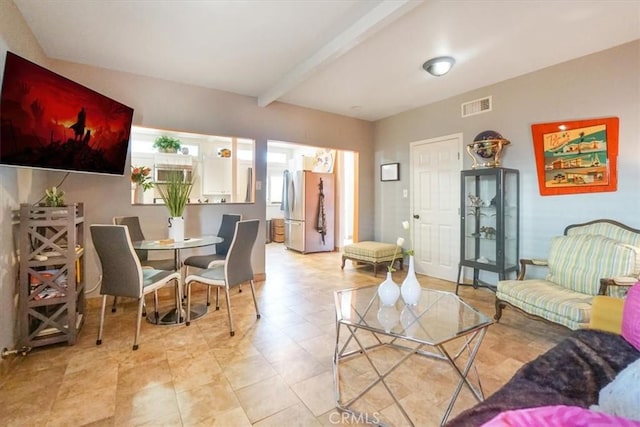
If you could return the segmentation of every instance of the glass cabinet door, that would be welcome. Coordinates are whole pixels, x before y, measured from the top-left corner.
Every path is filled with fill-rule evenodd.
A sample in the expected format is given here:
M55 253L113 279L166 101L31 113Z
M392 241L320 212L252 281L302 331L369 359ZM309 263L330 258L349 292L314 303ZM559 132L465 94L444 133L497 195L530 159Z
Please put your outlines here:
M504 175L503 180L503 191L504 197L502 203L502 212L504 232L503 236L504 252L504 266L505 272L510 271L518 271L519 265L519 176L517 172L510 172L507 170Z
M519 247L519 174L517 170L501 168L470 170L462 171L461 184L461 252L458 285L462 285L461 280L462 267L473 267L473 287L481 286L495 289L495 285L490 284L480 279L480 270L497 273L499 281L505 279L508 273L518 271Z

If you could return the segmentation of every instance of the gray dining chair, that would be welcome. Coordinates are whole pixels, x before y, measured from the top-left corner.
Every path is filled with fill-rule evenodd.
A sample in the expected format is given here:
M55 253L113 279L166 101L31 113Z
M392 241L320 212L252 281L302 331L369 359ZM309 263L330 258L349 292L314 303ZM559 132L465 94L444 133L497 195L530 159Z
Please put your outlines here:
M102 342L107 296L136 298L138 302L136 329L133 350L137 350L145 295L154 292L154 306L156 322L159 320L157 290L172 283L175 283L176 307L181 307L182 289L180 272L147 268L143 269L139 259L133 247L128 227L124 225L95 224L90 226L92 241L100 261L101 271L101 281L100 292L103 296L98 337L95 345L100 345Z
M227 254L231 245L235 230L235 224L243 218L240 214L223 214L221 224L218 231L217 236L224 239L222 242L215 245L215 253L206 255L194 255L185 259L183 264L188 267L195 267L201 269L206 269L213 266L214 263L224 263Z
M183 263L185 267L185 277L189 272L189 268L206 269L211 267L216 264L224 264L228 252L234 235L236 223L242 219L241 214L223 214L221 224L218 231L217 236L224 239L222 242L215 245L215 253L204 255L194 255L185 259ZM207 289L207 306L210 306L210 286Z
M177 270L175 257L173 258L155 259L152 260L148 259L149 251L141 249L135 249L135 251L142 264L143 268L150 268L160 270ZM130 236L132 241L139 241L146 240L141 227L140 221L138 216L117 216L113 218L113 225L125 225L128 227ZM116 313L117 297L114 297L111 311ZM146 305L143 305L143 315L146 315Z
M135 251L139 258L143 267L149 267L161 270L177 270L175 258L153 259L148 258L149 254L149 250L136 249ZM141 227L140 221L138 216L117 216L113 218L113 225L126 225L129 229L130 236L132 241L139 241L146 240Z
M191 289L193 283L200 283L211 287L216 286L216 310L219 310L219 288L224 288L227 306L230 329L230 335L234 337L235 333L232 314L229 289L244 283L249 282L256 311L257 319L261 318L255 293L251 256L253 247L257 238L259 226L259 220L241 220L236 223L235 230L224 264L215 264L211 267L186 277L185 283L187 299L186 320L186 326L190 325Z

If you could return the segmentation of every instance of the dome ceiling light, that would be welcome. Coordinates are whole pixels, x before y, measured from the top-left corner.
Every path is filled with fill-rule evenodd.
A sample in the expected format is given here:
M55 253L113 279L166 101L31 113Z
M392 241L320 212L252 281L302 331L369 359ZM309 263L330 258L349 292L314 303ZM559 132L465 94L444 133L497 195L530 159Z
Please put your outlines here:
M449 72L455 63L454 57L444 56L440 57L433 58L425 62L423 65L424 70L425 70L432 75L437 77L442 76Z

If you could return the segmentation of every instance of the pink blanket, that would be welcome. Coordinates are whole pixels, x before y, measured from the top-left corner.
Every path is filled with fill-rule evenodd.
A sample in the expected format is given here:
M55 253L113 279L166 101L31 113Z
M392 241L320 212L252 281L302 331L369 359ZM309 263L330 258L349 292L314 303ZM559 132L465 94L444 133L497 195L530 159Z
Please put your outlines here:
M613 426L618 427L640 427L640 422L627 419L575 406L570 406L559 405L555 406L547 406L507 411L501 413L483 425L483 427L609 427Z

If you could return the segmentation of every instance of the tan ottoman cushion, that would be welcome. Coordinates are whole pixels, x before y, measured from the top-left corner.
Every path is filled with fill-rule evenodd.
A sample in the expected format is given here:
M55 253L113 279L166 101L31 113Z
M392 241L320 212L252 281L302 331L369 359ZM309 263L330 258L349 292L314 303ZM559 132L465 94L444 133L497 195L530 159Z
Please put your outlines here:
M344 253L347 257L370 262L390 261L393 259L397 246L394 244L371 241L364 241L348 245L344 247ZM401 247L398 251L398 255L402 253Z
M344 270L345 260L349 259L355 262L360 263L372 264L374 269L374 277L376 276L378 266L385 263L391 264L394 260L394 254L396 257L395 261L399 264L400 271L403 269L403 261L402 248L393 244L370 241L364 241L345 246L343 251L342 260L342 268Z

